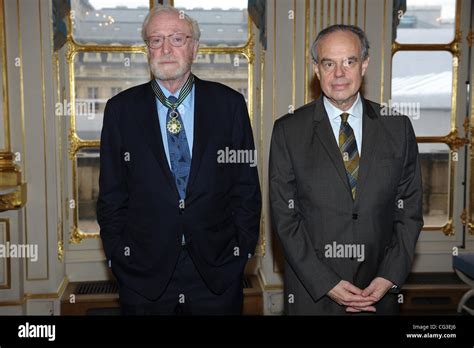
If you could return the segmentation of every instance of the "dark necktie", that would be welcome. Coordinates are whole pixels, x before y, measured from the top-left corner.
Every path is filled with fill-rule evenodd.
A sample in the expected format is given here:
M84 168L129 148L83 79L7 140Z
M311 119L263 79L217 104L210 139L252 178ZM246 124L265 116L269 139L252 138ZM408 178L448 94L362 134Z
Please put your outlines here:
M340 115L342 120L339 132L339 146L343 159L346 170L346 173L351 190L353 199L355 200L359 165L359 155L356 142L355 136L353 130L347 121L349 114L347 113L343 113Z
M169 152L171 168L175 179L177 188L181 199L184 200L191 164L191 159L189 147L183 123L179 113L176 109L177 119L182 126L182 129L176 135L167 130L167 135ZM173 96L169 96L168 99L171 103L177 103L177 98ZM171 116L170 116L172 109L168 109L166 124L170 121Z

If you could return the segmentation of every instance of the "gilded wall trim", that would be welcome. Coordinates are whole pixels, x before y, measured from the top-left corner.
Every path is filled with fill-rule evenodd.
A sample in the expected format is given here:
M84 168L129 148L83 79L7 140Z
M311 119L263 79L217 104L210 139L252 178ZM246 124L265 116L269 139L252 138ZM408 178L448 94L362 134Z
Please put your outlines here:
M2 284L0 284L0 289L2 290L7 289L11 289L11 260L8 256L8 258L4 258L5 274L6 282ZM9 243L11 242L10 229L10 222L8 218L0 218L0 225L4 224L4 238L5 244Z
M11 151L11 144L10 125L9 118L8 95L8 73L7 56L5 36L4 4L2 0L0 0L0 35L1 51L2 77L2 98L3 118L0 122L3 122L4 126L4 143L2 148L0 148L0 152L7 152L7 153Z

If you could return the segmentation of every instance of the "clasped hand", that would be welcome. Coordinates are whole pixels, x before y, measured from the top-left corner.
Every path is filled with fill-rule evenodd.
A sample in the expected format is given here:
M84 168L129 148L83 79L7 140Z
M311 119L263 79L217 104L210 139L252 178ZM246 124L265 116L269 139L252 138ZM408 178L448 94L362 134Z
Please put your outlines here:
M346 312L354 313L366 311L369 312L376 312L375 304L380 300L393 285L394 284L390 281L381 277L377 277L364 289L360 289L346 280L342 280L333 288L328 292L328 296L337 303L346 307Z

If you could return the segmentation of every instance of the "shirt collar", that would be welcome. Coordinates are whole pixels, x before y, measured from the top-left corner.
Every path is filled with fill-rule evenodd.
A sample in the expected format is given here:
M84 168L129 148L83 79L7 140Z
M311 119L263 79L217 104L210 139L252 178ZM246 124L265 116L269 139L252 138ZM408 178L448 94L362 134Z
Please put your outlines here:
M174 93L174 94L170 92L167 88L162 85L158 79L155 79L156 83L157 82L166 98L170 98L168 97L172 95L175 96L177 99L178 97L182 87Z
M166 98L167 98L172 95L176 97L177 99L179 96L179 94L183 86L173 94L167 88L162 85L158 79L155 79L156 83L157 82ZM182 105L185 107L190 107L189 103L192 101L192 96L194 88L194 83L190 93L189 94L183 101L181 104Z
M323 96L323 103L329 118L331 120L340 118L340 115L345 112L352 116L357 118L361 118L362 116L362 102L360 97L360 93L357 93L357 98L356 100L351 107L351 108L346 111L343 111L338 108L332 104L326 96Z

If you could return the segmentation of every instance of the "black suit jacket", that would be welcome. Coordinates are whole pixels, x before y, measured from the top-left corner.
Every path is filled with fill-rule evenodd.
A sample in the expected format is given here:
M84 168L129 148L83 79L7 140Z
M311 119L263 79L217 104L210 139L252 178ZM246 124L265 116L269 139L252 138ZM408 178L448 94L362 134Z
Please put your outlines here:
M272 136L269 173L270 203L274 230L281 240L285 255L285 309L288 314L345 314L345 309L325 295L341 280L346 280L363 289L376 277L383 277L401 287L411 269L416 243L423 224L422 211L422 184L416 139L410 120L404 116L394 116L380 117L380 105L362 98L363 107L362 144L356 197L353 201L342 157L331 127L321 96L315 101L276 121ZM360 262L356 259L331 257L326 254L326 246L334 243L341 245L364 245L364 261ZM397 308L396 295L389 293L376 306L378 315L395 313ZM289 209L289 200L293 200L295 208Z
M257 168L248 164L218 163L218 150L231 149L254 150L254 143L245 100L241 94L221 84L195 78L194 135L192 158L184 209L180 209L178 191L164 151L154 94L149 83L131 88L110 99L106 106L101 137L99 195L97 207L97 216L105 254L120 285L124 285L150 299L156 299L163 291L173 272L181 247L181 235L185 235L187 247L194 262L209 288L216 293L222 293L232 282L241 280L246 262L254 252L258 238L261 207L261 198Z

